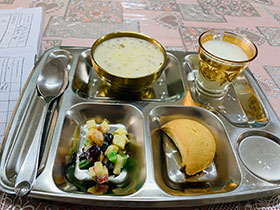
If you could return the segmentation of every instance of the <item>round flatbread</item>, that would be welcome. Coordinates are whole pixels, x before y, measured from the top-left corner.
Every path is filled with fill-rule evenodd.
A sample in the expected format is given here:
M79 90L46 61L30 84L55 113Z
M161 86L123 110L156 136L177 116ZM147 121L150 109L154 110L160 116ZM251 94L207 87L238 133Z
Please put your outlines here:
M185 167L185 172L189 175L193 175L209 167L211 164L214 158L216 150L216 144L215 139L213 135L209 129L200 123L196 121L188 119L177 119L171 121L167 123L161 127L162 131L168 135L173 141L177 147L181 155L182 159L181 167Z

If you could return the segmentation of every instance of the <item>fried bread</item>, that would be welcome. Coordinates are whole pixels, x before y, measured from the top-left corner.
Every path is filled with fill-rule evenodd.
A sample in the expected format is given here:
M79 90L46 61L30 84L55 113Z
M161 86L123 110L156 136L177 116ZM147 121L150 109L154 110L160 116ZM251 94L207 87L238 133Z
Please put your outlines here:
M202 124L196 121L188 119L177 119L169 122L162 126L161 130L169 136L173 141L181 154L182 160L181 166L185 171L187 175L193 175L209 167L211 164L214 158L216 150L216 142L214 136L208 128Z

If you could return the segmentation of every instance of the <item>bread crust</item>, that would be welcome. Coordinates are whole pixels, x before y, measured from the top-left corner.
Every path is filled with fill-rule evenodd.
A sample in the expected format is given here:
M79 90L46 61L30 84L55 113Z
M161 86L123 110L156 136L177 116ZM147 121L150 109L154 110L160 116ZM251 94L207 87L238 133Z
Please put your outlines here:
M185 168L186 175L193 175L209 167L211 164L214 158L216 150L216 142L214 137L210 130L206 127L200 123L196 121L188 119L177 119L171 121L167 123L161 127L162 131L168 135L173 141L177 147L181 155L182 159L181 166Z

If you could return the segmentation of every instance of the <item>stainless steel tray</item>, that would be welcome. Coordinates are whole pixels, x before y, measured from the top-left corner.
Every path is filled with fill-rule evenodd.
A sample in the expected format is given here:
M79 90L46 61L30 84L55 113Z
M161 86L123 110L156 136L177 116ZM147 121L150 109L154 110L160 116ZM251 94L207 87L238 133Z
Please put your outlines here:
M151 88L137 96L115 96L104 86L95 73L90 63L89 55L90 49L73 47L51 48L40 58L31 75L19 100L6 133L1 149L0 182L0 189L5 192L14 194L14 183L18 172L33 138L42 110L43 103L36 91L36 83L38 74L48 60L52 58L58 59L69 69L69 86L61 98L53 103L49 110L45 125L44 142L40 159L39 173L34 187L29 196L39 198L93 205L151 207L191 206L235 201L255 198L280 192L280 139L280 122L249 69L245 70L231 87L224 100L216 100L198 95L194 90L194 80L197 74L197 54L185 52L168 51L168 57L169 63L163 74ZM137 161L135 169L129 173L129 182L119 195L97 195L82 193L65 180L65 157L70 150L76 126L87 119L93 117L100 120L105 118L113 124L119 124L126 127L135 137L135 141L129 148L132 158ZM161 125L175 118L189 118L197 120L209 128L217 138L217 152L212 166L195 177L184 177L176 164L178 154L171 141L160 132Z

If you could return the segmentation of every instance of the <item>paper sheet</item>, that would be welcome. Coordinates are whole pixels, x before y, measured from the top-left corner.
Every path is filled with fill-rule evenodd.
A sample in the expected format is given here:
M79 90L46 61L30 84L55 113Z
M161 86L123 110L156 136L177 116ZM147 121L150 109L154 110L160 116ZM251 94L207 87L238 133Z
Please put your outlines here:
M34 8L30 9L0 10L0 145L1 145L7 126L20 94L28 77L34 66L35 58L38 53L41 40L42 14L42 8Z
M32 52L36 53L39 51L41 39L42 27L42 7L36 8L21 9L11 10L0 10L0 54L10 52L15 53L19 53L23 54L27 52Z

